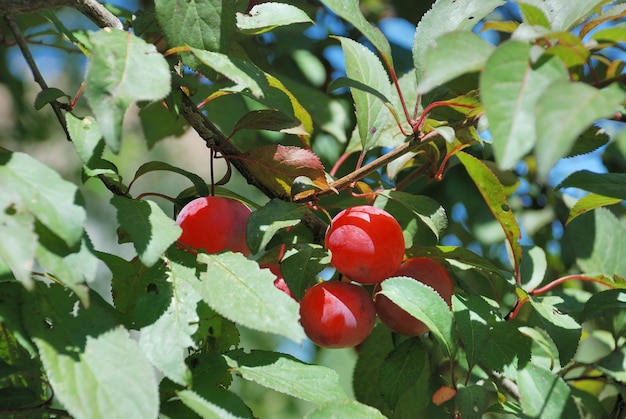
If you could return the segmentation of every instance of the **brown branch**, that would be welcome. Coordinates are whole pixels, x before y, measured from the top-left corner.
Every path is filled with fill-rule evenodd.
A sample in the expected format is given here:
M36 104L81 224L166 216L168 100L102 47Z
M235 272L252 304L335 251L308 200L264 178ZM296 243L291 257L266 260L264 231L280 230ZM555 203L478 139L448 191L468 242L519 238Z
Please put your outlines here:
M111 27L117 29L124 29L121 21L112 13L96 0L0 0L0 14L5 15L17 15L31 13L64 6L73 8L77 10L87 17L100 27Z
M20 29L11 15L4 15L5 19L9 28L12 33L19 48L30 69L34 79L39 85L43 91L49 88L45 80L41 74L37 66L25 40L21 33ZM50 102L50 104L54 112L66 135L67 139L71 141L71 137L67 128L64 115L61 109L60 103L55 100Z

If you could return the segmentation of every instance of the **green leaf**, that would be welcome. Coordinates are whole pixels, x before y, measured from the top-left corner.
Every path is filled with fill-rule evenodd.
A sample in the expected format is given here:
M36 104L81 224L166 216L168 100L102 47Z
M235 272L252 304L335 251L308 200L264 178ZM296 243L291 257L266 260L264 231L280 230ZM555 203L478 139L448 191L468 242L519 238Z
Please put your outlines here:
M0 258L9 268L15 278L30 290L33 285L31 274L34 264L35 255L38 244L38 238L34 230L35 218L25 205L22 200L7 180L0 175L0 188L3 192L0 196Z
M170 270L169 278L172 290L172 297L170 306L155 322L142 328L139 340L139 345L153 365L158 368L171 380L182 385L191 385L191 374L185 362L189 349L196 347L192 337L198 328L199 317L195 309L201 298L190 284L196 280L195 273L195 266L183 266L178 260L168 259Z
M565 225L569 224L572 220L581 215L597 208L613 205L620 203L623 199L617 198L609 197L592 193L579 199L571 208Z
M153 369L128 331L118 326L115 310L94 291L89 294L89 307L83 306L72 292L57 284L48 285L37 281L34 292L22 292L22 316L24 325L37 347L48 380L58 401L67 409L72 417L81 418L107 417L114 418L139 417L156 417L158 410L158 388Z
M154 101L162 99L170 92L170 78L169 65L162 55L158 53L154 45L150 44L128 32L116 30L94 32L90 37L93 46L88 73L87 72L85 93L89 104L97 120L107 145L116 153L120 150L121 133L124 114L132 103L138 101Z
M47 341L36 339L44 367L58 399L75 418L105 417L109 418L156 417L158 413L158 399L157 384L151 367L136 343L123 328L117 328L97 336L88 336L84 350L76 354L61 353ZM84 402L87 400L99 402Z
M489 260L463 247L447 246L440 246L430 247L418 246L407 251L407 257L417 257L422 256L446 261L453 266L462 270L475 269L498 277L502 280L505 279L503 272Z
M577 350L582 331L581 325L575 321L572 317L559 311L556 306L563 303L563 298L555 296L548 296L546 297L531 298L530 302L536 313L538 314L541 326L548 334L555 344L559 352L559 359L562 366L566 365L573 357Z
M622 383L626 381L626 352L623 347L622 347L603 358L596 365L598 369L614 379L618 382Z
M164 314L170 304L173 297L172 288L164 262L158 263L150 267L143 265L137 257L129 262L118 256L99 251L98 256L106 265L112 273L111 292L115 308L125 315L125 325L131 329L139 329L153 323Z
M58 173L31 157L23 153L13 153L0 147L0 174L6 183L22 201L25 206L39 221L56 234L69 246L76 244L82 237L84 224L86 217L84 208L76 203L82 200L76 186L62 179ZM7 193L5 188L3 194Z
M3 192L0 201L4 218L11 217L12 221L5 227L16 233L21 232L25 234L24 239L18 249L9 252L23 261L32 248L32 233L29 233L31 225L27 214L32 214L40 222L65 242L67 246L74 246L81 240L86 216L84 208L78 204L83 200L76 186L62 179L58 173L31 157L23 153L13 153L0 147L0 180ZM25 273L24 269L19 269L20 277Z
M209 189L205 181L201 177L196 174L170 164L165 162L157 161L151 161L141 165L137 170L131 184L135 182L140 177L147 173L155 171L167 171L179 174L185 177L191 181L196 189L198 196L207 196L210 194Z
M24 286L16 282L0 282L0 322L13 333L12 334L19 345L27 351L29 360L37 356L36 349L25 328L22 318L21 308L23 301ZM6 352L11 348L5 347ZM0 350L0 353L4 351Z
M191 390L183 390L176 392L181 401L198 415L205 419L229 419L242 418L242 416L236 415L233 414L219 406L207 400L196 392Z
M389 203L396 202L405 208L422 221L434 234L438 240L448 225L448 221L445 210L438 202L431 198L423 195L417 195L404 192L386 190L388 191L381 191L375 202L376 207L383 208Z
M623 250L626 246L626 224L617 218L610 210L603 208L598 208L578 217L569 224L565 232L564 243L571 247L576 257L576 261L582 271L591 274L602 274L612 277L616 275L626 279L626 260L623 256Z
M550 29L550 23L545 15L541 9L535 6L522 2L518 3L522 17L522 21L526 24L533 26L539 26Z
M626 26L616 26L599 30L593 33L591 37L592 39L603 42L612 42L616 43L621 42L626 38Z
M236 23L239 30L244 33L253 35L260 34L273 30L277 27L289 25L297 23L314 23L312 19L302 10L292 5L279 3L270 2L266 3L257 4L246 14L237 12L236 17Z
M181 233L180 227L170 218L164 212L155 202L146 200L137 200L119 196L115 196L111 199L111 203L117 210L117 218L122 229L128 233L141 260L147 266L153 266L169 246L177 240Z
M517 381L521 396L521 403L523 408L524 414L530 417L541 419L566 418L570 419L580 418L579 412L572 398L569 386L564 382L562 378L552 372L530 363L528 363L524 368L519 370L517 376Z
M608 143L610 139L609 136L605 130L595 125L592 125L579 136L572 149L566 157L571 157L589 153L597 150Z
M416 76L419 83L422 80L426 66L426 54L433 41L445 33L455 31L470 31L480 20L505 2L501 0L470 0L461 2L454 0L437 0L429 11L421 18L416 30L412 47L414 65L417 71Z
M329 252L326 248L319 245L311 244L298 244L291 250L286 253L280 263L281 272L286 283L296 299L301 300L308 288L313 285L312 278L317 278L317 274L327 267L330 262L330 256Z
M510 367L516 368L523 365L531 360L531 340L517 329L507 322L502 321L493 323L489 331L489 343L485 348L481 355L483 364L489 368L502 372L506 370Z
M167 108L160 102L155 102L144 107L139 111L139 115L143 132L150 149L152 148L161 140L171 136L178 137L182 136L187 131L188 123L183 117L176 115L172 111Z
M558 185L557 189L572 187L583 189L583 190L607 197L618 198L622 200L626 199L626 174L622 173L596 173L586 170L581 170L571 174Z
M338 400L326 404L308 413L304 418L309 419L347 418L372 419L380 419L385 417L380 411L374 408L357 402L352 400Z
M339 382L339 377L335 371L323 366L306 364L283 354L265 351L253 350L248 354L242 351L231 352L224 356L232 371L238 373L245 379L285 394L319 405L338 399L345 399L346 395Z
M458 333L466 353L467 361L470 367L478 364L483 356L485 347L489 342L490 323L494 323L495 317L494 308L486 300L479 296L473 295L466 297L455 294L452 299L454 315Z
M49 103L53 102L62 97L64 97L70 101L71 97L63 92L63 91L57 88L51 87L53 88L46 88L38 93L35 99L34 106L36 110L40 110Z
M467 386L460 386L457 393L456 397L462 417L466 418L470 417L482 418L489 408L497 399L495 391L490 391L486 388L480 385L471 385Z
M521 285L525 291L529 291L538 287L543 281L546 275L548 266L545 251L541 248L537 246L522 246L523 253L522 262L520 268Z
M248 260L241 254L228 252L216 255L199 254L198 260L207 265L207 271L200 274L200 281L194 282L194 286L205 302L219 314L243 326L256 330L277 334L299 342L305 337L303 329L298 322L299 318L299 307L296 302L273 285L274 275L267 270L259 270L256 262Z
M403 342L387 355L381 367L379 382L382 396L389 406L395 406L404 392L412 386L420 375L427 361L426 354L423 344L419 338L412 338Z
M306 212L306 208L301 205L287 202L277 199L273 199L262 207L255 211L251 214L246 226L246 235L249 248L253 254L257 253L265 248L274 236L282 229L299 224Z
M58 282L66 286L76 293L84 305L89 305L87 283L91 283L95 280L99 261L95 254L95 251L89 237L85 234L81 242L71 248L67 247L63 241L43 226L37 226L36 230L39 237L39 245L37 251L37 261L56 277Z
M568 78L567 69L556 59L550 59L531 65L530 60L531 46L522 42L513 41L502 44L488 59L480 79L481 99L489 121L489 128L492 136L495 158L501 168L510 169L532 149L539 134L535 125L535 107L543 91L555 80Z
M353 25L371 42L381 55L386 62L388 66L393 67L391 47L388 40L378 28L373 27L371 23L364 17L361 11L358 0L321 0L329 9Z
M194 48L189 49L201 62L226 77L237 85L238 89L249 89L253 96L258 98L264 96L264 91L268 89L268 81L263 71L251 63L236 57L231 57L225 54Z
M236 132L243 129L262 130L266 130L296 135L308 135L308 133L303 127L301 123L280 111L272 109L259 110L251 111L246 114L240 119L236 123L231 136Z
M536 115L537 143L535 148L539 175L545 177L554 164L562 157L568 154L577 138L581 134L599 119L611 116L619 109L620 105L626 98L626 94L617 84L613 84L602 90L597 89L589 85L581 83L572 83L565 80L552 82L543 92L537 103L535 111Z
M235 15L235 2L216 0L192 0L181 2L174 2L166 0L155 0L156 17L160 27L162 29L169 47L178 47L186 45L191 47L205 50L225 52L229 50L234 40L236 34ZM198 61L186 55L183 59L184 64L194 68L198 67Z
M464 166L489 207L490 210L503 229L507 240L512 250L514 267L518 274L522 256L522 250L519 240L521 237L521 231L515 216L507 203L502 184L500 182L494 174L484 163L472 156L463 152L455 154Z
M380 383L380 378L382 366L387 355L392 351L394 347L390 330L381 324L378 324L362 344L360 345L359 356L356 363L353 375L353 386L356 399L360 402L374 407L380 410L387 415L391 416L391 410L382 397L382 389Z
M406 277L392 277L382 282L380 292L412 316L423 322L430 330L446 356L452 357L456 351L456 343L453 331L453 316L451 310L441 296L433 289L412 278Z
M389 98L391 94L391 87L387 73L376 55L365 46L351 39L343 37L337 37L341 43L346 61L346 70L348 78L352 79L377 91L385 98ZM391 116L386 106L380 101L378 97L353 87L351 91L355 106L358 130L363 150L367 151L375 146Z
M86 175L90 177L97 176L103 174L119 177L115 165L109 161L102 158L105 147L104 139L97 123L92 117L86 117L81 119L70 113L66 113L66 119L67 127L73 142L75 148L82 162Z
M581 323L595 316L600 316L612 313L616 311L624 311L626 308L626 291L622 289L613 289L599 292L591 296L585 304L584 308L578 319Z
M561 0L524 0L524 3L533 6L542 12L547 20L550 24L550 28L555 31L567 31L590 16L600 5L609 3L609 0L574 0L563 3Z
M478 71L482 69L495 47L490 44L472 32L460 31L444 34L433 41L426 52L423 71L424 75L418 86L418 92L427 93L435 88L448 82L464 74Z

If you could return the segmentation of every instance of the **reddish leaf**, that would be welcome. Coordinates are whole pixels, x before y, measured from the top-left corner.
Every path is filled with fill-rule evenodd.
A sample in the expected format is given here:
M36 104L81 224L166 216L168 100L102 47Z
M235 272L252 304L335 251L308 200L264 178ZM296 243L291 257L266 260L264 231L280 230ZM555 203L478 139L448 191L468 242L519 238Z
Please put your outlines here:
M439 406L455 397L457 391L453 388L446 386L442 386L432 395L432 400L435 405Z
M322 189L328 188L324 168L319 158L309 150L293 146L270 145L255 148L244 153L240 158L244 160L250 173L272 190L281 195L290 195L293 182L297 177L302 176L309 178L313 185Z

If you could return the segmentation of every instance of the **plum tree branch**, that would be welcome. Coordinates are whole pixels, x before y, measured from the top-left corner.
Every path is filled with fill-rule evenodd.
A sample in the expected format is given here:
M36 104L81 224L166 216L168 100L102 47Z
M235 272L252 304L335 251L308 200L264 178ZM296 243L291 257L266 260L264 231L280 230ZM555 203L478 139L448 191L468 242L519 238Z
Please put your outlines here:
M99 2L95 0L0 0L0 14L5 15L17 15L31 13L43 10L60 7L70 7L76 9L91 20L100 27L111 27L117 29L123 29L123 25L121 21L103 5Z

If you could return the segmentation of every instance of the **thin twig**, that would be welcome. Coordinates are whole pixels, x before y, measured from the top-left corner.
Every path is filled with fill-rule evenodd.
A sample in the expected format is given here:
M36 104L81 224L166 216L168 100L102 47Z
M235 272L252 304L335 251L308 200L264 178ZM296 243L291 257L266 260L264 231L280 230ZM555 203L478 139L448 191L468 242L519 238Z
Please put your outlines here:
M95 0L0 0L0 14L5 15L17 15L31 13L64 6L73 8L77 10L87 17L100 27L111 27L117 29L123 29L123 25L121 21L102 4Z
M34 59L22 34L12 15L5 15L5 19L9 28L12 33L19 48L30 69L35 81L38 83L42 90L48 89L48 86L45 80L41 74ZM50 102L50 104L69 141L71 141L71 137L67 128L64 115L62 111L60 103L55 100Z

